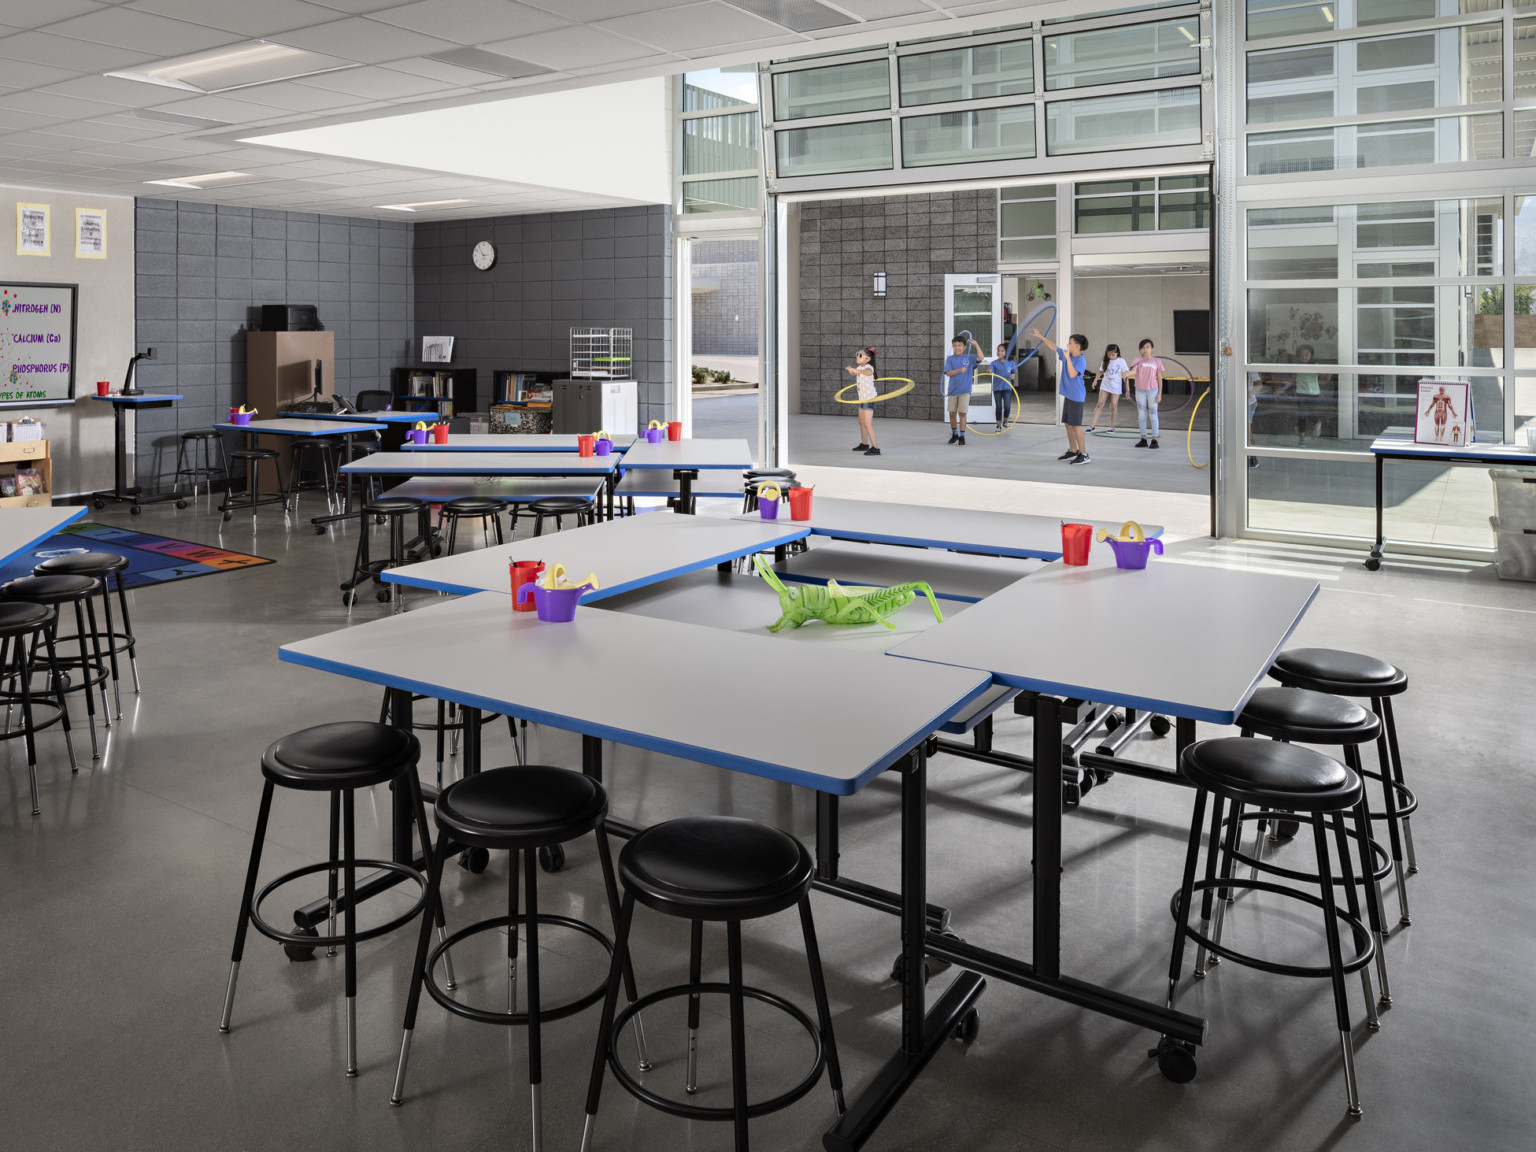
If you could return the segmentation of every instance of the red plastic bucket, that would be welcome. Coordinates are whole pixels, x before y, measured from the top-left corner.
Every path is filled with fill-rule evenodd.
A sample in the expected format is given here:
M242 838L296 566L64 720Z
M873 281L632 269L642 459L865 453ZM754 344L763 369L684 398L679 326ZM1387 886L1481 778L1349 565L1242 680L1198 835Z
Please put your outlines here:
M1063 553L1063 562L1068 565L1087 565L1094 529L1089 525L1063 522L1061 526Z
M788 497L790 505L790 519L796 521L810 520L812 513L812 505L813 489L803 487L793 487L788 490Z
M595 453L595 438L591 435L578 435L577 439L578 441L577 449L579 457L592 457Z
M431 428L434 444L443 445L448 442L449 425L445 423L440 423L435 425Z
M535 611L535 604L519 599L519 591L522 587L534 583L544 570L544 564L540 561L511 561L509 565L511 592L514 599L513 611L526 612Z
M667 439L670 441L680 441L682 438L682 423L679 421L672 421L667 424Z

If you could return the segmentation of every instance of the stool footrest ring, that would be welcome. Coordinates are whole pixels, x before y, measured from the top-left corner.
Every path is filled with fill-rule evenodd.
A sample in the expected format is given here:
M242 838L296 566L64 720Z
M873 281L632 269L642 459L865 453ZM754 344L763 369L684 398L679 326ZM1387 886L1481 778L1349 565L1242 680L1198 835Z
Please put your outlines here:
M309 949L348 943L349 935L345 932L316 936L285 932L274 927L261 916L262 903L277 889L304 876L330 871L334 867L339 873L342 869L342 862L326 861L284 873L265 886L253 901L250 916L251 925L261 934L280 943L293 945ZM355 870L366 867L395 873L418 884L420 893L414 905L406 912L382 925L358 931L350 937L351 943L358 943L388 934L412 920L426 905L427 878L417 869L397 862L374 859L357 859L353 862ZM338 907L344 898L343 894L338 894Z
M1186 937L1210 952L1240 965L1283 976L1328 979L1333 975L1329 966L1310 966L1285 964L1248 955L1216 942L1185 923ZM1193 886L1192 895L1208 890L1228 888L1267 892L1299 900L1323 910L1326 906L1320 897L1286 886L1257 880L1223 879L1219 877L1208 881L1199 879ZM1353 932L1357 953L1343 962L1342 973L1350 974L1365 968L1375 957L1375 944L1370 932L1362 922L1342 909L1335 908L1335 915ZM1171 911L1176 922L1181 919L1180 892L1175 892L1171 900Z
M1288 869L1264 860L1254 858L1238 848L1230 854L1233 859L1265 873L1303 882L1318 883L1318 874ZM1393 863L1389 851L1373 837L1369 841L1376 868L1372 878L1377 881L1385 880L1393 874ZM1243 812L1242 822L1256 822L1262 820L1276 821L1295 818L1292 814L1271 810L1260 812ZM1345 835L1352 841L1358 841L1358 833L1353 827L1345 828ZM1345 882L1341 876L1335 876L1332 881L1335 887L1342 886ZM1224 824L1230 821L1229 816Z
M446 1010L461 1017L483 1023L513 1026L527 1024L530 1016L525 1012L495 1012L470 1006L455 999L437 984L433 971L441 957L469 937L496 929L526 924L528 919L526 914L504 916L480 921L451 935L430 952L423 981L430 996ZM540 1006L539 1017L541 1024L575 1015L601 1000L607 989L606 965L603 978L597 987L573 1001L548 1007ZM593 925L568 917L550 914L538 914L537 921L540 926L565 927L584 934L601 944L607 956L611 956L613 945L610 939Z
M693 1105L662 1096L643 1086L623 1064L617 1055L621 1033L632 1018L661 1001L697 994L730 995L730 985L722 982L705 982L694 985L681 985L664 988L638 999L616 1013L609 1039L608 1065L620 1085L633 1096L661 1111L684 1118L708 1121L734 1121L735 1108ZM774 1098L746 1105L747 1118L757 1118L785 1108L802 1098L818 1084L825 1069L826 1059L819 1028L803 1010L781 996L746 985L741 995L778 1009L800 1024L810 1037L814 1046L814 1059L810 1070L799 1083Z

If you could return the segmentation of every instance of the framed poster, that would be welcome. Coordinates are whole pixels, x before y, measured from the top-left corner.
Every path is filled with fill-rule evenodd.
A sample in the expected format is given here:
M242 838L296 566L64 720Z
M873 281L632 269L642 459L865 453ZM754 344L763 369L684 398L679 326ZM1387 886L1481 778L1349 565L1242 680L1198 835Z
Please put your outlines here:
M449 363L451 359L454 340L453 336L424 336L422 340L422 363Z
M75 212L76 237L75 256L79 258L106 259L106 210L77 208Z
M49 206L45 204L35 204L18 202L16 207L17 217L17 254L46 256L50 254Z

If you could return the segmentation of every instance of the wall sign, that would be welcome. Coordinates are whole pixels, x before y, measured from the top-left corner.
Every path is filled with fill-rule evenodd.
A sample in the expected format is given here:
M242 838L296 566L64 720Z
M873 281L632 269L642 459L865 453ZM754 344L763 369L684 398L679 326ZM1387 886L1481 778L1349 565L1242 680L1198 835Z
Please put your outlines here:
M76 208L75 214L76 234L76 245L75 254L77 258L106 259L106 210Z
M46 256L50 254L49 206L45 204L36 204L17 202L17 254Z

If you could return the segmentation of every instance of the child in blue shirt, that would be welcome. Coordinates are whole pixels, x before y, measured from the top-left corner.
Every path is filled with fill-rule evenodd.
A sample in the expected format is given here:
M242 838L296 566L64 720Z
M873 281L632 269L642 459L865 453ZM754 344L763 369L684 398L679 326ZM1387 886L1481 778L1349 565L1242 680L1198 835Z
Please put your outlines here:
M974 370L983 360L982 350L974 339L967 341L957 334L952 341L952 355L946 357L941 388L951 428L951 435L947 443L964 446L968 407L974 379ZM974 353L966 351L968 346Z
M1009 359L1007 345L999 344L996 349L996 357L988 366L988 370L993 374L991 382L996 431L1002 432L1011 419L1016 379L1017 364Z
M1062 419L1067 431L1068 451L1057 458L1075 464L1092 462L1086 451L1086 444L1082 426L1084 402L1086 398L1084 375L1086 368L1085 352L1088 345L1086 336L1079 334L1070 335L1065 349L1060 349L1036 329L1030 334L1045 347L1055 353L1061 365L1059 391L1063 398Z

